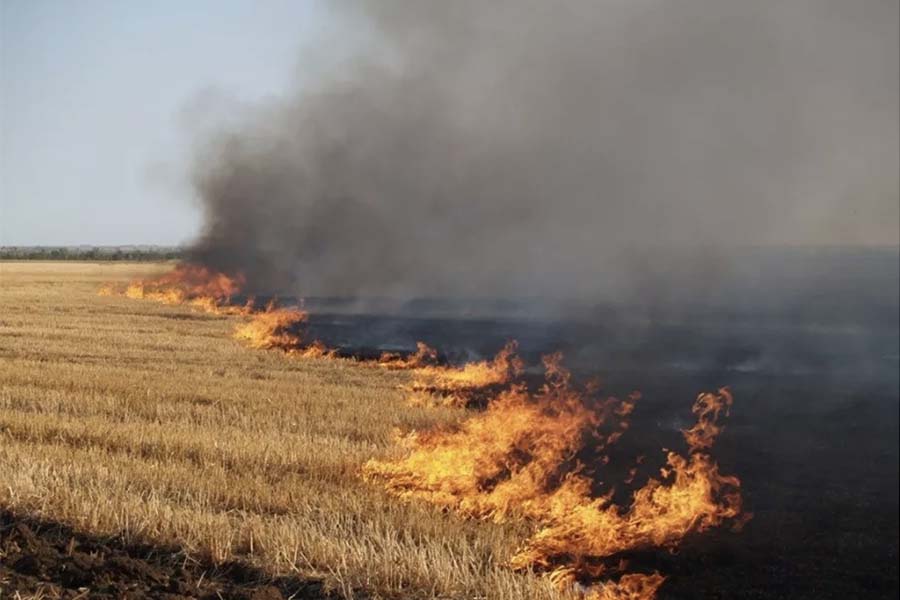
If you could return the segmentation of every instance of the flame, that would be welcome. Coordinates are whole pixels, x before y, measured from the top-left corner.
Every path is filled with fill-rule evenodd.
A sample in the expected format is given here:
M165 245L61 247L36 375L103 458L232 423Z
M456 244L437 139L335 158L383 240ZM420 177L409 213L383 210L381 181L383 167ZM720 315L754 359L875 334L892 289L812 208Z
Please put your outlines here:
M624 574L618 582L611 582L594 587L586 596L586 600L641 600L655 597L657 592L666 579L658 573L651 574Z
M666 451L666 460L658 475L633 492L628 506L614 504L612 490L601 495L598 477L610 458L606 452L629 429L628 417L640 395L633 394L624 400L598 397L596 385L575 389L558 353L544 358L546 383L535 393L514 382L524 369L513 340L492 359L453 366L438 364L438 352L420 341L412 355L384 353L375 364L384 368L412 370L415 376L411 389L419 397L440 398L443 403L467 407L483 401L487 408L454 429L414 432L400 438L408 453L401 460L371 460L362 467L364 478L382 483L390 493L402 498L424 500L467 516L504 521L518 517L535 523L535 532L509 560L511 568L540 570L559 586L579 589L587 600L650 600L666 580L660 573L629 573L629 552L675 548L689 533L700 532L734 519L737 527L751 515L743 514L739 478L720 474L718 465L708 453L722 429L720 418L728 413L734 399L726 388L699 395L692 409L698 422L683 432L688 452ZM232 276L188 263L157 279L132 282L124 291L105 284L97 293L104 296L117 294L171 304L187 304L211 313L243 315L247 320L235 328L234 337L255 348L278 349L298 357L334 357L337 353L319 341L304 342L303 329L309 314L297 307L280 307L273 301L260 311L251 301L242 306L231 303L244 285L243 276ZM624 483L633 483L637 467L630 469Z
M438 352L423 342L417 342L417 351L414 353L405 357L399 353L385 352L381 354L377 364L382 367L390 369L400 370L422 368L431 365L435 365L438 360Z
M704 393L697 397L693 410L698 420L694 427L682 432L691 450L697 451L710 448L723 427L718 423L720 413L724 412L727 417L733 402L733 398L728 389L723 387L718 394Z
M230 276L203 266L191 264L180 264L172 271L154 279L133 281L121 290L109 284L102 286L98 292L100 296L123 295L127 298L152 300L166 304L187 304L205 312L216 314L247 314L252 311L252 302L244 306L232 304L232 298L240 292L245 282L243 275Z
M327 346L319 340L314 340L304 346L288 350L289 355L301 358L334 358L337 354L336 350Z
M294 356L306 358L336 357L336 351L327 347L321 341L304 342L301 329L308 319L308 313L296 307L278 307L272 301L262 310L257 309L251 299L244 305L233 304L232 299L240 293L245 283L245 278L240 274L233 276L199 265L187 263L179 265L172 271L154 279L133 281L122 290L107 283L97 291L100 296L122 295L135 299L146 299L168 304L186 304L208 313L246 316L249 320L236 328L233 336L255 348L280 349ZM515 342L510 342L493 360L469 363L461 367L438 366L438 351L419 341L416 353L406 356L396 353L383 353L376 364L387 369L415 370L417 376L411 390L429 399L436 393L444 403L466 405L473 394L508 381L521 371L521 362L515 354Z
M260 349L270 349L275 348L287 351L302 348L303 344L300 328L306 323L308 316L306 312L297 308L289 308L277 307L271 302L263 311L252 314L247 322L237 326L234 332L234 337L247 343L250 347Z
M435 365L426 365L415 368L415 378L410 388L414 392L412 398L413 402L421 402L426 396L437 396L444 405L469 406L478 402L487 392L497 392L498 387L508 384L522 373L523 364L517 353L517 342L509 341L497 354L493 359L467 363L459 367Z
M439 365L438 351L422 342L417 342L417 352L406 356L398 353L382 353L376 364L381 367L393 370L413 370L415 376L412 384L406 388L413 392L409 399L410 403L423 405L432 404L436 399L440 404L465 407L474 404L488 392L498 392L498 387L509 383L522 372L523 364L517 353L517 342L509 341L493 359L466 363L461 366Z
M291 355L306 358L323 358L333 356L334 350L328 348L321 342L317 340L310 342L304 340L302 329L308 319L308 313L296 307L278 307L274 301L268 304L264 310L248 314L249 320L237 326L233 334L233 338L246 342L250 347L260 349L279 349Z
M683 433L689 445L687 456L669 451L659 479L650 478L644 486L634 492L629 507L614 505L611 494L597 496L594 492L596 478L608 458L605 452L628 428L627 418L639 397L598 399L593 385L576 391L557 354L545 358L546 384L534 395L520 385L503 392L489 403L486 411L470 418L455 429L411 433L402 440L409 451L405 457L394 461L371 460L362 467L365 479L382 483L390 493L405 499L421 499L468 516L503 521L519 517L535 521L540 528L510 560L511 568L549 571L556 582L571 584L585 578L594 581L621 574L619 580L589 587L588 598L653 598L664 579L660 574L622 574L628 565L621 557L631 550L675 547L688 533L704 531L742 513L738 478L720 475L715 461L705 452L721 428L716 421L731 403L731 395L724 389L715 394L700 394L693 408L699 423ZM594 456L591 470L579 457Z
M237 326L233 335L254 348L279 349L294 355L304 357L331 357L334 352L318 341L305 344L301 331L308 318L308 313L296 307L279 307L273 300L261 310L257 309L251 298L245 305L232 304L232 298L242 290L245 280L242 275L231 276L199 265L181 264L171 272L154 279L133 281L122 291L109 284L102 286L97 293L102 296L120 294L130 298L152 300L168 304L186 304L211 314L238 315L247 317L248 321Z

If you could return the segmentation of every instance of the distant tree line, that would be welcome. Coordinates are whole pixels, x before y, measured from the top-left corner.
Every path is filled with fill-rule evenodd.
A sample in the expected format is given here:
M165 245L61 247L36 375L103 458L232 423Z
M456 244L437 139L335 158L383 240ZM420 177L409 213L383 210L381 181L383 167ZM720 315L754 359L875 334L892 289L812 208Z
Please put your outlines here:
M184 249L177 247L151 246L0 246L0 260L64 260L87 261L157 261L181 259L184 255Z

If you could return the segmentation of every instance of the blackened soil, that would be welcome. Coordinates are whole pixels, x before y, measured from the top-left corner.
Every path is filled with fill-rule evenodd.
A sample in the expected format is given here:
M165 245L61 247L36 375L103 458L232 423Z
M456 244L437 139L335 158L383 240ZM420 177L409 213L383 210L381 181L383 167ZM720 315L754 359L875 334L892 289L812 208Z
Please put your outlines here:
M129 599L158 598L170 599L191 598L265 600L330 598L323 590L321 582L294 578L272 578L257 569L242 563L227 563L216 567L190 562L178 548L124 543L119 538L107 538L82 534L64 526L15 515L7 511L0 511L0 598L13 597L17 592L23 596L36 595L48 599L103 598Z

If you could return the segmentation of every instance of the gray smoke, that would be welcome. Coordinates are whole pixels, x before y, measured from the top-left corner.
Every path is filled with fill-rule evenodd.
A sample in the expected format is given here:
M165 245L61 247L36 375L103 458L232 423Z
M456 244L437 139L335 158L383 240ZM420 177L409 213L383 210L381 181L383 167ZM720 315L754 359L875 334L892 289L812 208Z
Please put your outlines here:
M193 177L205 211L205 229L192 251L194 259L228 271L243 271L255 291L288 290L302 294L583 296L630 289L637 279L652 279L675 253L704 286L732 269L733 249L743 246L897 244L900 194L898 135L898 5L897 0L613 0L570 2L465 0L451 2L375 1L343 5L341 18L359 51L339 69L253 110L240 122L203 139Z

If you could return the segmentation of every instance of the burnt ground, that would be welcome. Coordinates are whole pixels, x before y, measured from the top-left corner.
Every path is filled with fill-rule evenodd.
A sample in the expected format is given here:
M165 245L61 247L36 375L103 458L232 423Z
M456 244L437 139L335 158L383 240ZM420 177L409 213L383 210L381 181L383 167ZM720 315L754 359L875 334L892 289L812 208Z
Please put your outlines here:
M331 597L323 592L321 582L291 578L272 578L261 571L242 563L228 563L214 567L189 561L178 548L124 543L120 538L86 535L61 525L16 515L0 510L0 599L18 593L24 597L35 596L46 599L105 598L126 599L159 598L168 599L193 598L249 600L314 599Z
M761 379L732 377L729 382L736 401L725 430L712 451L724 473L740 476L746 509L754 515L738 534L724 529L692 537L673 555L658 554L632 565L647 570L654 568L669 576L660 598L767 598L796 599L897 598L900 591L898 576L898 417L896 389L864 382L815 381L808 379ZM641 432L639 440L626 441L620 450L625 456L640 450L653 457L653 447L683 448L672 428L690 421L686 411L668 423L659 421L673 398L690 398L691 378L686 381L658 380L645 387L645 403L638 406L630 434Z
M422 302L396 310L353 312L326 298L311 303L310 333L331 346L411 351L417 339L442 350L451 362L489 357L508 339L518 339L531 382L540 378L539 355L560 349L578 379L599 375L606 391L619 397L639 389L643 397L610 465L624 465L621 473L607 473L607 480L622 481L635 456L648 456L642 476L652 475L662 460L661 448L684 449L680 430L692 424L691 404L698 393L729 386L736 403L713 452L724 473L740 476L746 509L754 515L739 534L722 529L688 539L676 554L650 552L629 558L634 571L660 571L668 576L659 598L800 599L897 598L900 593L898 573L900 429L900 331L896 256L885 269L859 282L850 267L837 266L831 287L792 296L767 286L735 293L729 301L702 305L601 306L573 311L537 306L538 317L520 303L455 307L447 301ZM627 504L628 489L620 488L617 497ZM447 317L455 311L466 318Z

